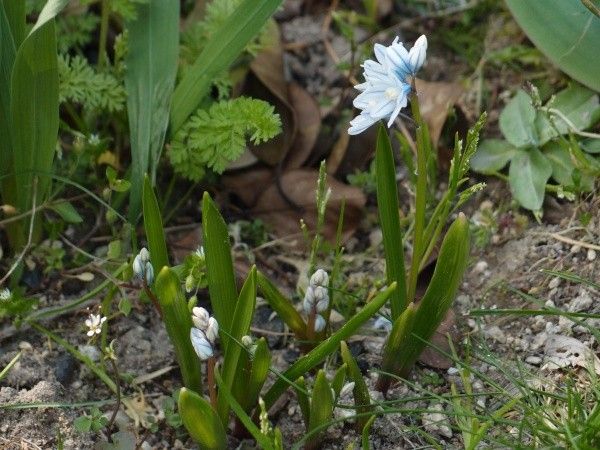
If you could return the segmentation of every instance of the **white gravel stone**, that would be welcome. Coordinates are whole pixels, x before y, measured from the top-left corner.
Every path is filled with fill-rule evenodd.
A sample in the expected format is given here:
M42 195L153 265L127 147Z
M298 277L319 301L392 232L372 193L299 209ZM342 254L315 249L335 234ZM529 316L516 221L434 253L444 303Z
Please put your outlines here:
M542 358L537 356L528 356L525 360L526 363L533 365L540 365L542 361Z
M435 404L430 407L429 410L440 411L438 412L423 413L422 418L423 426L427 432L443 436L450 439L453 435L448 419L447 415L443 413L443 408L441 404Z
M555 277L551 279L548 285L548 286L550 289L554 289L558 287L560 284L561 280L559 277Z
M587 257L588 261L594 261L596 258L596 251L593 249L588 249L587 253Z

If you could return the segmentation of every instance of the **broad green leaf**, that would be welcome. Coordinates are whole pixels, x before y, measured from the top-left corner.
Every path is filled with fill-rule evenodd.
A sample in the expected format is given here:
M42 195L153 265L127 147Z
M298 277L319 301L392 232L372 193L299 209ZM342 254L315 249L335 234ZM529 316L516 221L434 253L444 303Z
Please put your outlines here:
M392 318L398 317L405 308L407 300L406 287L406 275L404 261L403 239L399 216L399 208L397 188L395 164L390 141L385 126L379 126L376 150L376 158L377 200L380 224L382 231L386 263L387 283L396 282L398 287L390 299Z
M366 304L362 310L356 314L341 327L338 331L322 342L316 347L297 361L284 372L282 376L278 378L264 396L264 400L267 408L270 408L277 399L285 391L290 379L294 380L308 372L322 362L326 357L335 352L341 341L346 339L354 334L358 328L376 313L385 303L390 298L397 285L393 283Z
M238 370L236 374L236 380L232 388L232 394L246 412L250 413L252 409L256 406L260 392L268 375L271 364L271 354L266 339L263 337L255 342L252 355L248 350L242 351L238 365Z
M331 387L335 395L335 399L336 401L343 387L346 378L347 370L347 365L344 363L337 369L331 381Z
M203 197L202 208L203 240L206 259L206 268L211 304L220 328L227 333L220 333L221 342L224 350L227 350L229 339L227 335L232 333L233 318L238 297L231 253L230 241L227 226L209 194L205 193Z
M264 435L261 431L255 424L242 407L236 400L225 383L217 370L215 370L215 377L219 390L219 394L223 396L233 411L260 446L261 449L268 450L275 450L274 446L268 437Z
M531 41L551 60L562 70L576 80L596 91L600 91L600 58L598 58L598 42L600 42L600 20L579 1L551 0L536 1L506 0L507 5L517 22L525 32Z
M202 376L200 363L191 342L190 331L193 325L185 296L182 290L180 281L173 271L164 266L156 278L155 290L161 309L163 321L170 339L174 347L176 358L182 374L184 385L188 388L198 392L202 391Z
M551 142L544 147L544 151L543 153L550 162L552 167L552 177L560 184L566 186L573 186L572 172L575 167L569 154L568 149L563 148L559 143Z
M599 154L600 152L600 139L596 138L589 138L582 140L580 143L581 148L586 152L592 154Z
M131 184L129 217L132 222L136 221L140 211L142 191L142 183L145 173L149 173L153 184L168 124L172 96L178 64L180 5L179 0L150 0L137 6L136 19L126 24L128 49L125 61L126 67L125 82L131 146Z
M332 419L333 407L333 398L332 391L324 371L321 369L317 373L311 395L310 414L308 430L309 432L328 422ZM312 436L306 443L306 447L315 449L324 430Z
M542 206L544 198L546 184L552 173L552 166L546 157L536 148L531 148L519 152L512 158L509 170L509 183L512 195L524 208L534 211L540 210Z
M532 100L523 90L519 90L516 94L509 102L500 114L499 125L502 132L507 141L514 146L519 148L538 145L538 138L535 123L536 111L532 104Z
M590 90L577 84L572 84L560 92L547 103L546 107L558 110L579 130L585 130L597 122L600 117L600 102L597 94ZM554 126L548 118L548 113L538 111L536 118L536 127L539 135L540 145L559 135L565 134L573 130L559 115L552 115Z
M144 225L150 253L151 260L155 274L162 270L162 268L169 265L168 255L165 236L160 209L149 178L147 175L144 179L143 196L143 209Z
M517 149L508 142L509 141L498 139L487 139L482 141L473 157L471 158L470 163L472 169L478 172L485 173L495 172L501 170L517 152Z
M371 400L368 387L358 365L345 341L342 341L340 345L342 359L347 367L348 377L355 383L353 391L354 401L356 408L356 414L362 414L373 410L371 404ZM357 418L357 428L359 431L363 429L370 417L365 415Z
M400 372L404 366L408 366L406 358L414 356L406 353L406 344L411 338L415 322L416 307L414 303L410 303L405 310L393 323L392 329L385 344L382 365L383 371L393 374ZM389 386L391 380L388 375L380 374L378 381L378 390L386 392ZM399 354L403 349L405 354ZM414 360L411 365L414 364Z
M83 219L69 201L63 201L59 203L55 203L51 205L51 209L61 216L62 219L69 223L82 223Z
M171 135L175 134L187 119L196 109L202 100L209 92L210 87L218 75L227 70L247 45L259 32L264 24L280 5L283 0L264 0L258 3L254 0L244 0L235 11L211 37L201 53L175 89L171 111Z
M184 387L180 392L178 401L179 413L183 423L191 437L204 449L219 450L223 450L228 448L227 444L226 431L221 422L217 414L206 400L196 393Z
M235 378L236 373L243 375L243 371L238 369L238 363L240 355L243 350L240 342L243 336L248 334L253 317L256 301L256 268L254 265L250 271L246 280L241 290L236 304L230 333L229 342L224 352L224 361L222 370L224 382L228 389L232 390L234 383L243 383L247 385L247 379L239 378ZM218 400L218 412L225 426L228 422L229 407L225 397L219 395Z
M410 309L406 309L405 325L399 325L407 331L399 333L401 338L394 342L394 348L390 348L387 342L384 358L388 355L395 354L394 371L401 376L406 377L429 340L438 328L451 306L461 282L468 261L470 248L469 227L469 222L462 212L450 227L442 243L432 278L423 297L417 305L413 314ZM402 316L397 320L402 321Z
M306 339L306 324L301 316L290 301L282 295L272 283L260 272L257 273L257 282L261 293L270 306L296 335L300 339Z

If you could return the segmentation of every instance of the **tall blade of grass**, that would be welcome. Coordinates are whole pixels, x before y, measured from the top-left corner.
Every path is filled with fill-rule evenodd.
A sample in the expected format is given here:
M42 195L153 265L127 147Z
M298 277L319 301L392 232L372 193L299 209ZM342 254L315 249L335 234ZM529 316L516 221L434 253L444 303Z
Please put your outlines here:
M165 235L160 211L157 199L154 193L149 177L146 175L144 179L143 192L143 211L144 225L151 258L155 274L160 272L164 266L169 266L168 254Z
M341 327L338 331L322 342L306 355L299 359L280 376L265 395L264 399L267 409L270 408L277 399L285 390L290 381L288 380L295 380L319 364L329 355L337 349L341 341L353 335L356 330L361 326L379 310L391 296L396 288L396 282L392 284L370 301L364 308Z
M0 381L4 378L20 358L22 354L22 352L18 352L11 360L1 371L0 369Z
M171 111L171 134L175 133L198 106L201 100L208 94L211 84L217 75L227 70L234 61L240 54L250 40L258 34L264 24L280 5L283 0L263 0L259 2L255 0L245 0L212 36L192 66L175 89Z
M232 390L234 383L247 385L248 380L243 378L243 367L238 365L242 348L239 343L244 335L248 334L253 317L256 301L256 267L253 266L241 290L235 309L229 343L225 350L223 369L222 368L224 382L228 390ZM224 396L219 393L218 402L218 412L225 426L228 422L229 404Z
M155 287L160 305L166 329L173 345L184 383L186 387L199 393L202 392L202 376L199 361L190 339L190 331L193 325L187 302L178 277L165 265L161 270L156 279Z
M238 296L232 259L228 230L227 226L209 194L205 193L203 198L202 207L203 240L206 259L206 267L210 299L214 314L219 324L220 329L227 333L220 333L221 342L225 353L229 343L229 334L232 334L232 325Z
M196 393L183 387L180 392L178 401L179 411L182 421L191 437L200 444L202 449L209 449L220 450L228 448L227 443L226 432L217 414L206 400Z
M395 164L391 144L385 127L381 125L378 131L376 150L377 200L380 222L382 232L386 263L386 273L388 283L396 282L398 287L390 299L392 320L396 319L406 307L406 277L404 259L403 238L400 226L398 197L396 179Z
M180 0L151 0L147 3L138 5L136 19L127 23L128 39L128 50L126 61L125 87L127 94L127 106L130 130L131 152L131 182L129 218L131 222L135 222L140 212L142 192L142 183L145 173L149 173L153 185L156 169L163 145L168 124L172 96L178 64Z

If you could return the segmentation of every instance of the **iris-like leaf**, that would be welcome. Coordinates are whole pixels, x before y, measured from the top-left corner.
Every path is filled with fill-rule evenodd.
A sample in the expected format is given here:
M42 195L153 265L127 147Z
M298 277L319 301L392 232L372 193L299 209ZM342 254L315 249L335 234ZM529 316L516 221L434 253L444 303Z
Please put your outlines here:
M271 354L266 339L263 337L256 341L253 355L250 357L247 351L242 351L239 360L238 366L239 368L236 374L236 381L233 386L232 393L245 411L250 413L252 409L257 403L260 392L268 375L271 364Z
M357 414L362 414L373 410L371 404L371 400L368 387L360 370L345 341L341 341L340 347L342 359L347 367L347 372L348 376L354 383L353 395ZM357 418L357 428L359 431L363 429L370 417L365 415Z
M335 395L335 399L336 401L343 387L346 377L347 371L347 367L345 363L337 369L332 379L331 383L331 387Z
M509 172L509 182L512 195L524 208L534 211L541 209L543 203L545 192L545 186L552 173L552 166L546 157L542 154L538 148L529 148L529 149L518 152L511 161Z
M390 297L396 288L396 283L392 284L376 296L359 312L347 322L335 333L321 343L307 354L298 360L284 372L282 377L279 378L267 392L264 397L266 407L270 408L277 399L285 390L288 384L289 380L294 380L303 375L323 361L328 356L336 350L342 340L346 339L356 332L356 330L379 310Z
M261 293L270 306L296 335L298 339L305 339L306 335L306 324L291 302L279 292L279 291L262 273L258 272L257 277L258 286Z
M179 279L172 270L164 266L156 278L155 289L160 305L165 326L175 350L176 357L180 368L185 386L197 392L201 392L202 386L202 376L199 361L190 339L190 331L193 325L185 297Z
M227 226L209 194L205 193L203 198L202 207L203 240L204 244L209 292L212 307L220 329L232 334L232 324L238 295L236 287L228 230ZM229 338L226 333L220 332L220 339L225 353L229 343Z
M395 164L390 141L385 127L381 124L378 131L376 154L377 203L385 253L387 279L388 283L396 282L398 287L390 299L392 317L397 318L406 306L406 276L404 262L403 239L402 232L400 227L399 210Z
M180 392L178 401L179 411L182 421L188 432L193 439L205 449L223 450L227 448L226 432L219 417L208 402L196 393L183 387Z
M207 95L212 84L217 76L227 70L249 42L260 32L262 26L273 13L281 5L281 0L265 0L258 3L254 0L244 0L235 11L211 37L194 63L188 70L174 92L171 113L171 134L176 133L186 120L196 109L203 98Z
M487 139L482 141L470 161L471 168L477 172L488 173L501 170L510 160L517 153L517 149L506 140L498 139Z
M509 102L500 114L499 125L502 132L507 141L514 146L519 148L538 145L538 141L537 130L535 126L536 111L533 106L531 97L522 90L519 90L513 98Z
M154 270L154 273L158 273L162 268L169 265L168 255L165 236L160 209L149 178L146 174L144 179L143 196L143 214L145 231Z
M295 392L297 397L298 404L300 408L306 428L308 429L310 420L310 400L308 395L307 388L305 380L303 376L300 376L295 382L293 386Z
M127 23L128 39L128 49L126 60L125 86L127 93L127 108L129 121L132 159L131 164L130 219L133 223L138 217L141 202L143 174L148 173L153 181L163 145L168 122L172 96L178 64L179 42L179 21L180 17L178 0L150 0L137 6L137 13L134 21Z

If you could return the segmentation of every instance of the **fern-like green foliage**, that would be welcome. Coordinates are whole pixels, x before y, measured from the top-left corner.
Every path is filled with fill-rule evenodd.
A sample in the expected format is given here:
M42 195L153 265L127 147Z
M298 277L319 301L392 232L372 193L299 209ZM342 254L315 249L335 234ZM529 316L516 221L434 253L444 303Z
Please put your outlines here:
M246 148L246 139L253 144L257 144L267 141L281 132L281 123L279 115L274 112L274 107L265 101L244 97L240 97L235 99L216 102L207 110L198 110L177 133L172 142L168 153L170 161L176 172L193 181L198 181L204 177L207 167L218 173L222 173L229 163L239 158Z
M148 3L149 0L111 0L109 3L111 12L115 13L119 15L126 20L134 20L137 16L137 5L142 4ZM99 0L79 0L80 4L86 6L97 2Z
M71 56L59 55L58 59L59 81L59 99L61 103L69 101L83 105L88 110L98 109L113 112L122 111L125 105L126 93L122 83L113 75L109 72L99 72L90 66L87 60L80 56Z
M58 39L57 41L59 54L65 54L74 49L78 50L82 49L91 42L93 38L100 21L99 16L85 12L86 13L69 15L62 15L58 17L56 22Z

